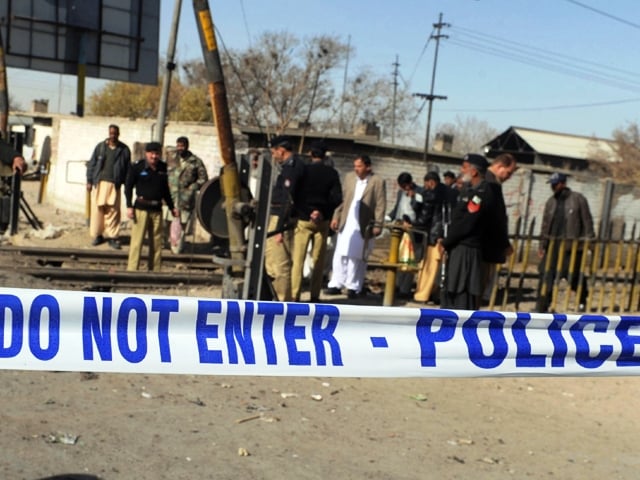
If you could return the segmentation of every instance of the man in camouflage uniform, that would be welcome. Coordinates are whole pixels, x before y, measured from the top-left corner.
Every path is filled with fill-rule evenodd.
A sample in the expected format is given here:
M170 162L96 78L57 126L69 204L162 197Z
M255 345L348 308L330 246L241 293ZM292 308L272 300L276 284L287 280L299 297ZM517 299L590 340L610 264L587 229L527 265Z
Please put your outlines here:
M169 171L169 185L172 198L175 205L179 212L179 216L182 228L182 232L177 243L171 242L171 249L173 253L181 253L184 245L184 235L191 233L193 226L193 211L195 207L196 197L200 188L208 179L207 171L201 159L193 154L189 149L189 141L187 137L181 136L176 141L176 153L175 164Z

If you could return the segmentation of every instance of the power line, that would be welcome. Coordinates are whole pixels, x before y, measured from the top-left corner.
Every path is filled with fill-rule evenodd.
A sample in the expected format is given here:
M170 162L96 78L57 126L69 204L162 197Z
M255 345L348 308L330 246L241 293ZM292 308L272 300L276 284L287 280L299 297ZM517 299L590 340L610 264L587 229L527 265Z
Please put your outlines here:
M592 71L582 69L568 65L565 66L561 63L557 63L520 55L497 49L468 42L452 39L449 40L450 44L500 57L506 59L526 64L556 73L560 73L587 80L607 85L634 92L640 92L640 83Z
M640 25L629 21L623 18L614 15L609 13L584 4L575 0L565 0L568 2L581 7L599 14L606 17L627 25L640 30Z
M443 109L443 111L454 112L463 112L490 113L524 112L531 111L544 111L563 110L595 107L640 102L640 98L631 98L633 99L628 99L600 102L595 102L583 104L562 105L539 107L517 108L501 108L479 109Z
M408 87L410 85L417 70L420 62L426 51L430 42L433 37L435 30L435 26L428 38L416 62L416 64L410 76L408 81L406 82Z
M435 95L434 91L439 45L442 38L449 38L448 35L441 34L441 29L444 27L450 27L450 24L442 22L444 14L440 13L438 23L432 24L437 34L432 34L431 37L435 39L436 43L432 72L430 94L416 93L412 95L428 100L428 113L426 125L425 145L424 149L423 160L427 163L429 144L429 139L433 100L446 100L447 96Z
M573 62L581 63L594 66L605 71L616 71L620 73L629 75L633 78L640 77L639 73L609 65L604 65L600 62L595 62L553 51L544 49L537 47L533 47L526 44L480 32L461 27L453 26L450 29L457 31L463 35L468 35L474 37L479 40L506 46L510 48L527 52L531 55L538 55L552 57L557 57L569 60Z
M253 46L252 45L251 37L248 22L244 4L244 0L240 0L240 4L242 12L243 20L245 28L247 34L249 47Z
M592 62L585 62L596 66L596 68L578 64L581 60L568 56L526 46L521 47L517 43L504 40L500 43L501 39L473 32L469 33L464 32L464 29L454 28L454 30L462 30L463 39L451 38L449 43L473 50L542 68L557 73L561 73L605 84L632 91L640 91L640 83L637 79L639 74L618 69L623 75L615 75L608 73L611 68ZM464 39L464 35L471 36L471 41ZM567 63L566 59L572 60Z

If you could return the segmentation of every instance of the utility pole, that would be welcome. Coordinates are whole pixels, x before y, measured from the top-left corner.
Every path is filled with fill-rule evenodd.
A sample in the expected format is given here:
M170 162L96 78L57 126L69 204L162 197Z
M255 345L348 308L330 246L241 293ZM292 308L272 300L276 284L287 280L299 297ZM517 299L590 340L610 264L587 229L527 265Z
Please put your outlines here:
M433 100L437 99L440 100L446 100L447 96L435 95L434 94L435 79L438 55L439 44L440 38L448 38L447 34L442 36L441 31L442 27L449 27L450 24L442 22L443 13L440 13L438 23L434 24L433 25L436 30L436 34L432 34L430 38L435 39L436 43L433 66L430 91L429 94L416 93L413 95L425 99L429 102L428 109L428 114L426 128L425 148L424 149L423 159L426 165L428 156L431 116L432 112Z
M161 144L164 144L164 135L167 107L170 89L172 73L176 66L174 61L181 7L181 0L175 0L167 54L166 70L164 76L158 112L156 129L155 134L153 139Z
M348 39L345 66L344 72L342 93L340 105L339 133L345 133L344 116L344 106L345 100L348 75L349 60L350 48L351 37L349 34Z
M395 144L396 115L396 107L397 91L398 81L397 79L399 74L398 72L399 62L399 58L397 54L395 62L393 64L394 68L393 77L393 95L392 116L392 120L391 141L392 145Z

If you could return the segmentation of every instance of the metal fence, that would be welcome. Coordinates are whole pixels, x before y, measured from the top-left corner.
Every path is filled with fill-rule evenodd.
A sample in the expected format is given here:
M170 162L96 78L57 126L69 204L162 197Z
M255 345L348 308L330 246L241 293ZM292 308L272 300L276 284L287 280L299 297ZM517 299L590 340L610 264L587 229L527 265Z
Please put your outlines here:
M598 232L596 238L572 239L556 237L548 239L547 252L554 252L541 259L538 254L541 237L533 235L535 224L535 217L526 230L521 227L521 219L516 220L516 234L511 236L514 251L505 264L500 266L491 290L488 309L521 311L528 302L535 302L537 306L528 309L537 311L542 299L548 299L548 311L600 313L640 312L640 234L633 223L629 236L625 234L628 224L609 224L605 231Z

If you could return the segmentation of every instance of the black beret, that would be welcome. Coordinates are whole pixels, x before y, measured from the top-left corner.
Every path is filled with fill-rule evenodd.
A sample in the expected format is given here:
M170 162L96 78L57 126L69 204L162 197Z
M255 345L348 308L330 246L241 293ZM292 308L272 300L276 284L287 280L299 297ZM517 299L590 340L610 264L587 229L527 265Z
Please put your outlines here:
M273 148L278 147L282 147L288 150L292 150L292 143L290 137L283 135L279 135L281 136L276 136L271 139L270 143L270 147Z
M145 147L145 152L161 152L162 150L162 145L158 142L152 141L154 142L148 142Z
M311 143L310 147L310 151L313 156L319 158L324 158L326 154L327 150L327 148L324 142L319 140Z
M488 168L489 164L485 157L481 155L477 154L467 154L462 160L470 164L476 168L481 172L485 172Z
M437 172L433 171L429 171L424 177L424 181L432 180L437 182L438 183L440 182L440 178Z

